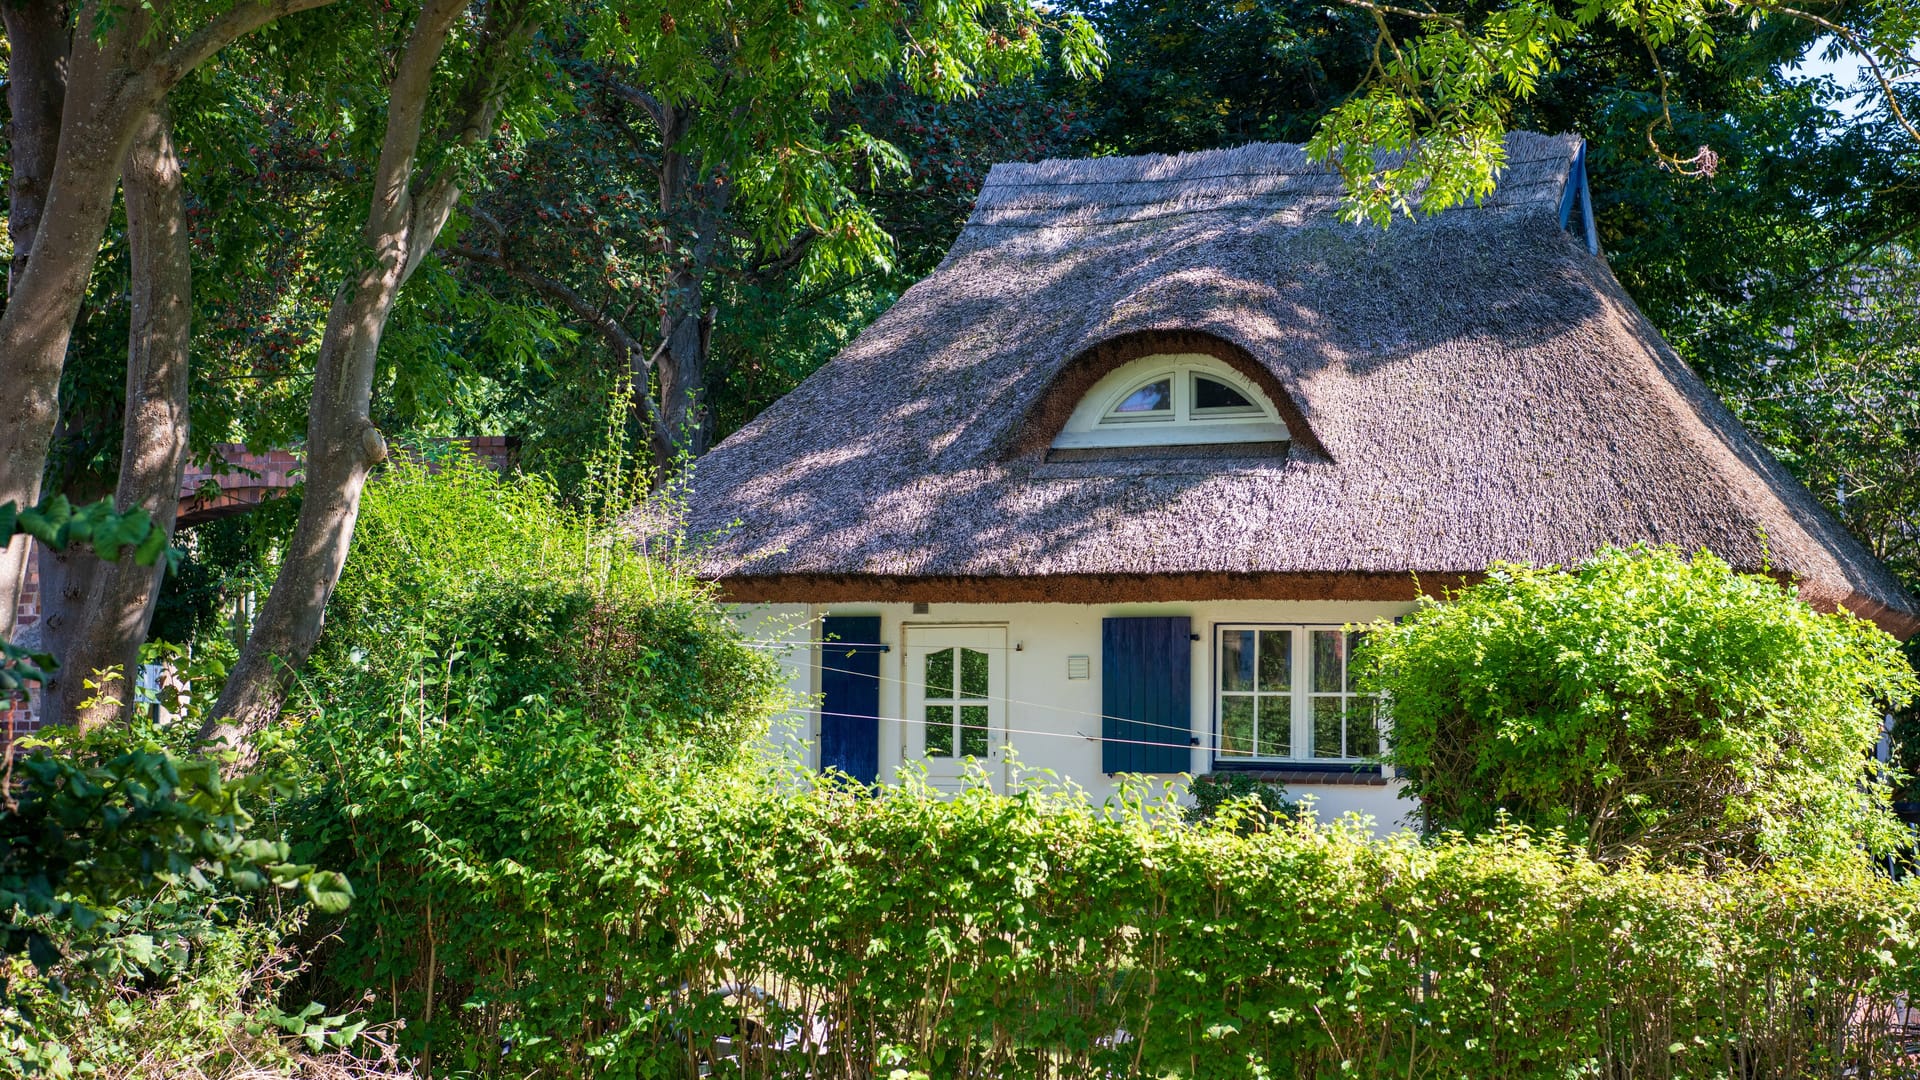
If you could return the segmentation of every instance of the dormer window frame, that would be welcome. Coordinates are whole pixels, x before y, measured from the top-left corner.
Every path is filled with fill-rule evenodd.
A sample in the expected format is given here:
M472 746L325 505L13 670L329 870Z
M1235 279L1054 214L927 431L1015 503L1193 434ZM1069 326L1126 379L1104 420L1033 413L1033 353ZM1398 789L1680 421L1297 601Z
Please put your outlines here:
M1098 425L1146 423L1165 423L1173 421L1178 413L1179 380L1172 371L1153 373L1121 392L1099 420ZM1136 396L1163 382L1168 384L1165 404L1153 408L1127 411L1123 407Z
M1127 447L1210 446L1241 444L1285 445L1291 441L1291 433L1274 404L1254 382L1217 357L1201 353L1170 353L1142 356L1111 371L1088 391L1051 445L1056 450L1122 449ZM1165 408L1121 412L1122 405L1158 382L1167 382L1169 400ZM1196 406L1201 380L1217 383L1246 404L1208 407Z
M1271 414L1257 402L1258 392L1249 393L1247 389L1211 374L1192 369L1185 381L1189 394L1189 415L1194 420L1244 419L1250 417L1262 417ZM1199 404L1202 382L1212 382L1239 398L1240 404L1204 406Z

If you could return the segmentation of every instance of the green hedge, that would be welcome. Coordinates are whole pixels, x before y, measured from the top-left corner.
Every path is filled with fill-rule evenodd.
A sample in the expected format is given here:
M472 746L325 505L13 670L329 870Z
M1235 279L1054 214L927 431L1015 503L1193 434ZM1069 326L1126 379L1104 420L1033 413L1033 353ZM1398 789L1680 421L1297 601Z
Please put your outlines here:
M1183 825L1170 805L1093 810L1076 791L944 798L912 788L867 795L746 780L668 789L630 775L620 784L579 744L508 771L522 787L472 784L452 799L413 799L414 823L383 817L399 804L358 803L353 829L364 836L413 837L351 870L364 895L346 937L364 985L409 1015L408 1036L442 1063L510 1075L692 1076L702 1054L722 1059L722 1074L933 1077L1124 1076L1598 1077L1883 1075L1905 1064L1890 1026L1895 1003L1920 980L1920 894L1865 871L1735 872L1715 878L1630 864L1609 871L1566 846L1515 830L1431 843L1373 840L1358 828L1286 822L1273 831ZM749 1049L741 1062L711 1048L744 1020L776 1033L811 1027L823 1046ZM769 991L767 1000L716 997L711 990L741 981Z
M1638 851L1667 864L1854 861L1862 848L1891 853L1905 840L1888 800L1892 788L1872 758L1887 716L1913 699L1920 684L1892 635L1845 611L1821 614L1771 577L1740 573L1710 553L1639 547L1605 551L1567 570L1496 564L1485 581L1421 606L1399 623L1376 623L1354 661L1363 685L1392 702L1393 736L1388 758L1416 797L1429 827L1475 832L1506 818L1539 827L1563 828L1603 860Z
M1197 827L1167 801L1093 809L1077 789L942 798L919 786L855 794L741 759L786 700L772 656L743 640L709 590L564 512L545 488L457 465L438 475L400 467L371 487L326 640L309 671L291 757L312 767L307 796L279 808L306 861L346 872L358 896L320 964L340 1003L372 995L372 1020L401 1019L406 1047L448 1070L503 1076L1144 1077L1601 1077L1879 1075L1909 1067L1890 1029L1894 1004L1920 980L1920 894L1873 876L1858 859L1705 875L1630 861L1603 867L1569 844L1494 823L1474 839L1376 841L1355 827L1315 825L1283 813L1216 811ZM765 996L716 993L745 983ZM722 1038L761 1033L729 1051Z

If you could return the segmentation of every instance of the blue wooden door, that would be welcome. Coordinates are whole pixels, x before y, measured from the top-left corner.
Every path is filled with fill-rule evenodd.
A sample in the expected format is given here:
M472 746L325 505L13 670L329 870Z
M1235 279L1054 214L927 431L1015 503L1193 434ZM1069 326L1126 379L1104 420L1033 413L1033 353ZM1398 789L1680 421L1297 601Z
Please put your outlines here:
M1110 618L1103 620L1102 680L1103 686L1103 771L1161 773L1184 772L1190 768L1193 736L1191 718L1191 630L1188 616L1168 617Z
M878 782L878 764L880 657L885 647L879 644L881 621L878 616L830 616L824 619L821 670L822 701L819 746L821 771L835 769L865 783Z

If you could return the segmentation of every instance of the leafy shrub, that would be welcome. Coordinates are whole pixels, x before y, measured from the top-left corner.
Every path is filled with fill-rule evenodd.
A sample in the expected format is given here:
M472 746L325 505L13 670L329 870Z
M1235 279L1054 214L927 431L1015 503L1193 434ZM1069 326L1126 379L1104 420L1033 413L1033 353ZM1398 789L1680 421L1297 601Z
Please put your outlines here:
M23 741L0 781L0 1047L0 1065L59 1074L78 1064L94 1067L115 1016L142 1014L141 1005L170 1000L193 966L221 953L250 953L254 930L242 916L263 889L331 913L345 909L353 894L342 875L294 862L287 842L257 825L253 812L271 795L287 793L283 778L261 772L239 780L222 779L218 761L179 753L173 733L142 723L83 735L55 729L44 739ZM146 998L126 992L138 986Z
M455 459L435 471L404 461L369 483L361 523L302 702L297 756L315 770L312 795L282 809L313 859L335 860L371 892L345 921L325 968L345 1000L366 991L379 995L417 1050L432 1050L471 1069L497 1062L499 1053L458 1035L490 1012L484 1001L448 1008L447 999L477 993L513 929L485 930L487 911L470 903L454 861L521 867L533 889L535 868L582 885L596 877L592 837L644 825L636 792L664 779L725 784L763 740L770 717L789 701L773 656L744 640L710 590L585 515L562 506L539 479L502 479L472 462Z
M1227 812L1191 828L1173 803L1137 798L1094 809L1076 789L939 795L918 784L858 793L768 768L735 768L750 731L784 701L775 667L739 637L703 587L563 516L539 490L474 475L435 491L439 478L398 470L368 490L374 522L348 566L352 594L310 685L298 741L318 784L304 802L283 808L308 858L347 869L363 891L324 966L341 999L366 993L435 1069L504 1075L677 1077L720 1074L914 1077L1145 1076L1795 1076L1883 1073L1902 1059L1897 1006L1920 987L1920 894L1845 862L1736 866L1714 876L1628 857L1604 865L1558 835L1495 822L1477 834L1375 841L1356 828ZM1796 610L1778 620L1828 645L1875 646L1855 625Z
M1356 828L1293 820L1259 832L1181 826L1170 803L1091 808L1079 791L966 792L952 799L915 785L867 794L748 774L697 783L622 770L590 737L529 726L482 742L402 747L386 759L413 782L360 783L333 826L382 863L378 897L357 915L380 922L334 970L402 1008L412 1044L444 1067L508 1076L775 1076L1086 1077L1785 1077L1880 1074L1905 1059L1895 1032L1902 995L1920 990L1920 892L1864 872L1782 869L1707 875L1629 862L1609 870L1562 841L1509 827L1473 838L1375 840Z
M311 670L307 701L324 716L323 730L369 733L398 721L505 716L517 708L619 734L629 750L645 747L714 764L734 760L763 734L768 717L783 700L776 662L740 638L706 586L641 553L585 514L561 505L549 485L535 477L502 478L466 454L453 454L432 468L402 459L367 486L352 552L328 612L329 623Z
M303 912L268 903L242 903L235 897L213 907L191 891L170 888L151 899L131 906L124 924L146 930L156 955L147 965L109 978L65 987L65 994L35 980L24 993L38 1022L1 1041L13 1067L58 1078L71 1075L188 1080L323 1076L340 1080L369 1080L406 1075L382 1035L351 1015L329 1015L316 1003L289 1014L280 1001L302 972ZM13 976L26 979L26 961L12 961ZM182 912L199 916L183 923Z
M1407 780L1431 827L1485 831L1502 819L1566 829L1600 857L1615 858L1636 847L1666 861L1854 860L1862 846L1884 852L1899 842L1899 827L1888 811L1888 787L1872 774L1871 756L1887 711L1914 696L1916 680L1891 636L1847 613L1819 614L1770 578L1740 574L1705 551L1688 560L1669 549L1610 550L1569 571L1498 565L1485 582L1423 607L1397 625L1379 625L1360 651L1365 685L1390 697L1394 732L1388 758Z
M1195 776L1188 787L1193 801L1186 809L1186 820L1197 824L1209 822L1237 813L1236 826L1241 827L1263 827L1298 814L1298 806L1286 798L1285 784L1258 779L1244 772L1224 771Z
M1900 770L1900 775L1896 777L1896 800L1910 802L1920 801L1920 694L1905 706L1895 711L1891 728L1891 757ZM1920 672L1920 635L1904 643L1903 648L1908 664Z

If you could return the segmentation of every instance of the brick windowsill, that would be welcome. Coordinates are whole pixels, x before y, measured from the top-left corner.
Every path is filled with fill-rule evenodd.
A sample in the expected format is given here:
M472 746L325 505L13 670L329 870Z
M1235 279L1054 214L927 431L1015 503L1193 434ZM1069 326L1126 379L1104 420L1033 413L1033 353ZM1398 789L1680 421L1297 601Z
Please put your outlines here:
M1317 786L1385 786L1390 783L1378 766L1366 766L1347 768L1310 768L1222 766L1216 765L1214 772L1246 775L1261 782L1277 782L1292 786L1308 785Z

